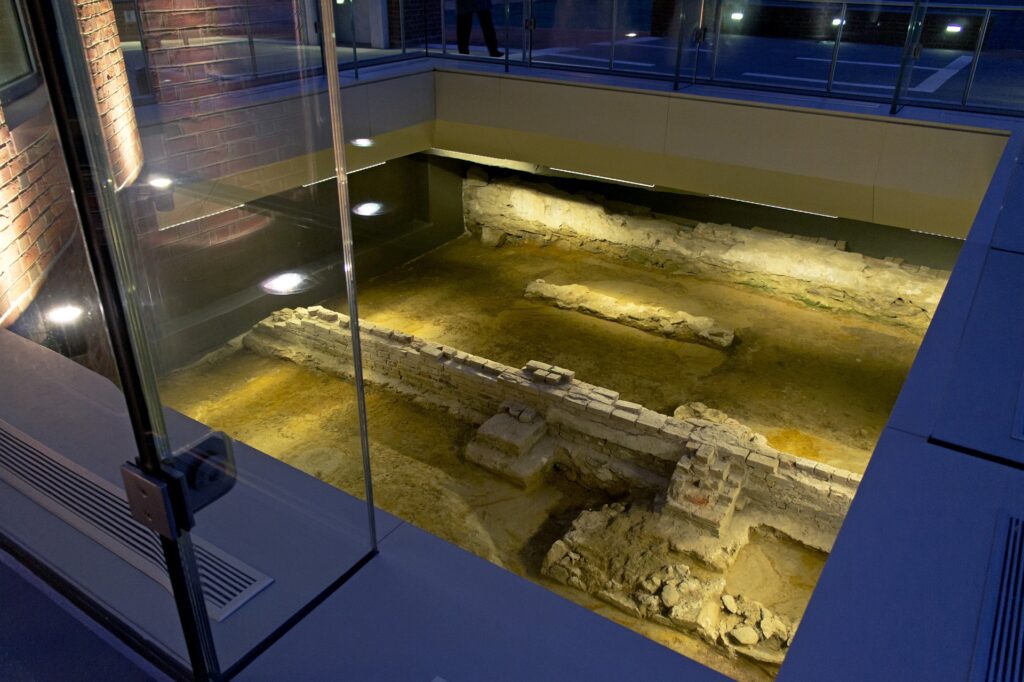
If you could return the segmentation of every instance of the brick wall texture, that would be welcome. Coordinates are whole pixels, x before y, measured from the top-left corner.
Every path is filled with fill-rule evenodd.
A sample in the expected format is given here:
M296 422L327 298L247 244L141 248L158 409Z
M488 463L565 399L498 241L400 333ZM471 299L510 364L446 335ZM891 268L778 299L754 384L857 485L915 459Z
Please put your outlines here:
M14 136L8 127L3 110L0 105L0 326L9 326L28 307L61 250L75 234L77 224L66 172L55 129L49 119L31 121L25 125L33 127L33 134ZM41 132L35 135L36 124Z
M104 138L111 163L115 185L119 188L134 181L143 166L142 149L120 41L111 0L74 0L84 46L91 73Z

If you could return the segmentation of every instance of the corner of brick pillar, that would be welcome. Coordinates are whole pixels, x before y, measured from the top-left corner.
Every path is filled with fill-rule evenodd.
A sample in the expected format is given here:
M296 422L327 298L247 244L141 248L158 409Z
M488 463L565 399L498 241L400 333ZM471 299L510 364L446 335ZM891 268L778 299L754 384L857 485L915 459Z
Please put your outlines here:
M134 182L140 174L144 161L142 147L125 62L115 18L112 0L74 0L80 32L88 64L104 142L110 162L115 188L120 189Z

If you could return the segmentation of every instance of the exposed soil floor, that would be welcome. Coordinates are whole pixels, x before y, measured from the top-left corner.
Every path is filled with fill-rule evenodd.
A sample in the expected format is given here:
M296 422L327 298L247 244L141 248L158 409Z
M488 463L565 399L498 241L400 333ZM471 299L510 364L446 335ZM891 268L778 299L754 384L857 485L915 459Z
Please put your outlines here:
M768 436L774 447L862 472L920 341L917 333L771 298L744 287L678 277L628 262L540 247L491 248L463 237L380 279L361 284L361 313L366 319L511 365L538 359L575 370L579 379L621 391L622 397L669 414L681 403L696 400L725 411ZM548 580L538 573L544 554L582 509L598 507L608 499L558 479L528 494L464 460L462 452L475 429L440 410L372 386L366 392L376 503L382 508L740 681L771 679L773 672L742 660L731 660L702 642L671 629L634 618L586 595ZM364 494L353 383L280 360L261 357L233 345L162 381L161 394L166 404L354 495ZM712 317L736 330L740 342L727 352L667 339L524 299L525 284L538 277L559 284L580 283L603 292ZM758 533L726 575L727 587L796 620L802 614L824 562L824 555L772 535ZM344 311L339 300L325 304Z
M726 412L765 435L775 448L862 473L921 341L921 333L861 318L818 310L740 285L711 282L625 261L550 247L524 246L493 248L465 236L393 272L360 286L360 313L371 321L516 367L535 359L575 370L578 379L621 392L622 397L668 415L684 402L699 401ZM736 331L737 343L728 351L669 339L524 298L525 285L537 278L556 284L581 284L614 297L709 316ZM328 306L345 310L338 299Z

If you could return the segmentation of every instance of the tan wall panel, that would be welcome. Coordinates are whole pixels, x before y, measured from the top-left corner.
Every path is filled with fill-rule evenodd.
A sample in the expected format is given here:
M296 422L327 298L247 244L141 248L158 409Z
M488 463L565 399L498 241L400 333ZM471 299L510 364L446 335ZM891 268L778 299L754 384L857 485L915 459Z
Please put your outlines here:
M413 75L373 82L357 88L346 88L342 93L343 107L347 105L348 90L365 89L370 113L370 136L376 136L384 133L433 121L435 114L435 87L433 74L427 72Z
M882 147L884 125L874 120L832 115L826 112L810 112L713 101L678 99L671 103L665 153L672 155L797 174L867 184L873 181Z
M894 125L887 129L877 177L874 216L874 221L963 238L968 231L1006 143L1006 137L998 134L913 125Z
M479 125L503 127L497 122L511 123L503 113L501 103L501 94L502 78L480 75L458 74L446 72L436 72L434 76L435 80L435 115L438 120Z
M1006 133L831 112L556 83L504 76L437 72L435 148L540 164L704 194L716 195L961 237L967 232L1005 146Z
M508 79L502 82L501 95L502 123L496 124L521 131L625 148L644 152L659 153L664 152L666 124L670 100L665 97L570 85ZM477 121L484 125L488 121Z

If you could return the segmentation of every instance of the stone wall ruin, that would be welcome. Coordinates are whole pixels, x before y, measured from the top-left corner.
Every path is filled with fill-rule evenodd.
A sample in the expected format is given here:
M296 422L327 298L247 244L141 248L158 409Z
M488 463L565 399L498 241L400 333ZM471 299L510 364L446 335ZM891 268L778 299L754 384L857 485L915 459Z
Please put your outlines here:
M735 331L720 326L712 318L692 315L684 311L626 301L598 292L580 284L556 285L538 279L528 284L525 291L526 297L551 303L558 308L580 312L685 342L698 343L714 348L723 349L730 347L735 339Z
M631 259L684 274L745 285L817 308L860 314L879 321L923 330L930 322L950 273L845 251L845 243L824 239L803 239L761 228L747 229L711 223L688 224L678 218L654 213L641 206L609 201L594 194L571 194L548 185L511 178L490 182L482 169L472 169L463 184L464 226L485 243L496 246L519 243L550 244Z
M482 425L466 457L523 487L531 487L555 469L578 484L611 493L656 496L660 499L659 526L666 539L710 558L736 534L733 513L748 506L759 512L758 523L770 526L813 548L829 552L861 476L772 449L764 437L724 416L716 421L714 411L678 419L619 398L618 392L578 380L572 371L534 360L518 369L364 321L360 326L365 380L446 409L458 417ZM256 325L242 340L246 348L265 355L284 358L337 376L350 377L352 364L348 317L315 305L314 307L281 310Z

